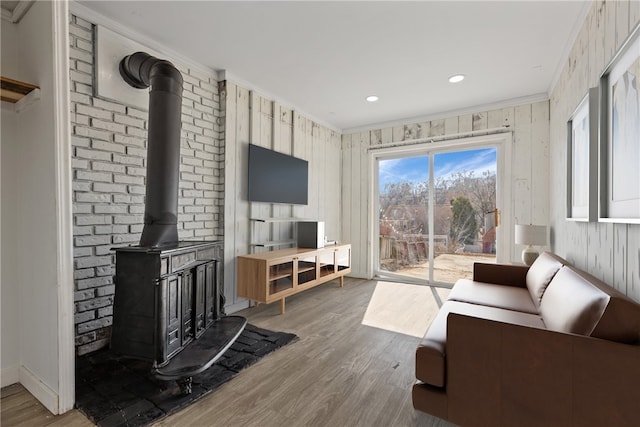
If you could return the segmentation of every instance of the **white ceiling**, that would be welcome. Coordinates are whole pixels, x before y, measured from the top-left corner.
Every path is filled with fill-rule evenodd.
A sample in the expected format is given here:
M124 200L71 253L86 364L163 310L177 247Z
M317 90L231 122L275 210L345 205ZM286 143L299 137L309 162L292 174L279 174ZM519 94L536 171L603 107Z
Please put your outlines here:
M198 1L79 1L82 5L147 38L213 70L225 70L231 78L337 129L344 130L415 117L441 116L447 112L510 102L517 98L545 96L553 84L590 2L576 1L427 1L423 2L307 1L290 2ZM461 72L468 77L459 84L448 84L448 76ZM380 96L378 103L367 103L364 97L373 94Z

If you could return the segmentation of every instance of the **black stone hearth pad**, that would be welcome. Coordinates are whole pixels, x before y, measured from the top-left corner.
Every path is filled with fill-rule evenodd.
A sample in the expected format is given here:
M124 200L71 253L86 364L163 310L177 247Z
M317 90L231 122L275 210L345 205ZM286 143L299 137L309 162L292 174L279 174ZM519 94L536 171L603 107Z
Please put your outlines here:
M180 388L175 381L162 381L153 377L148 363L119 356L107 349L84 356L78 357L76 361L76 407L94 423L102 427L129 426L145 426L181 409L198 400L235 376L243 369L251 365L267 354L297 339L295 334L271 331L247 324L244 330L233 344L216 363L198 375L193 376L192 393L187 395L182 394Z

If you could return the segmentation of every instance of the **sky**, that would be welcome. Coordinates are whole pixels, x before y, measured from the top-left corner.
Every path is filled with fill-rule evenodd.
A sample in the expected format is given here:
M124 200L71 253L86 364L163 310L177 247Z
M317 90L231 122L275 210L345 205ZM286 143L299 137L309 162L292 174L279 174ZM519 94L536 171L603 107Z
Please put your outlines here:
M484 171L496 172L496 147L435 154L434 163L434 178L448 178L457 172L468 171L474 171L474 176L481 176ZM379 164L379 189L383 190L386 184L396 182L420 182L427 181L429 176L429 156L420 156L381 160Z

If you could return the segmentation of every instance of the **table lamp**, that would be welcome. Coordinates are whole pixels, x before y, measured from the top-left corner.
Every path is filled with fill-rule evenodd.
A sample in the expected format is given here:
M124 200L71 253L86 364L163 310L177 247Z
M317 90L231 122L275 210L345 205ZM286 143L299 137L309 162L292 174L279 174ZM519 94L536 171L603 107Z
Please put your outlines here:
M522 252L522 260L528 267L535 261L539 254L537 250L532 246L543 246L547 244L547 226L517 224L515 227L515 243L517 244L528 245Z

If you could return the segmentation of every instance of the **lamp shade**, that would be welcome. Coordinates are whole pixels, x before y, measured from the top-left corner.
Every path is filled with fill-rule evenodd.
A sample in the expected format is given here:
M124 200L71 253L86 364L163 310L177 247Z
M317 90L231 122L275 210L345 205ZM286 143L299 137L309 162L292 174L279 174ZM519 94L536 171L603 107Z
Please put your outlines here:
M535 225L531 225L517 224L515 227L515 243L519 244L541 246L547 245L547 226Z

